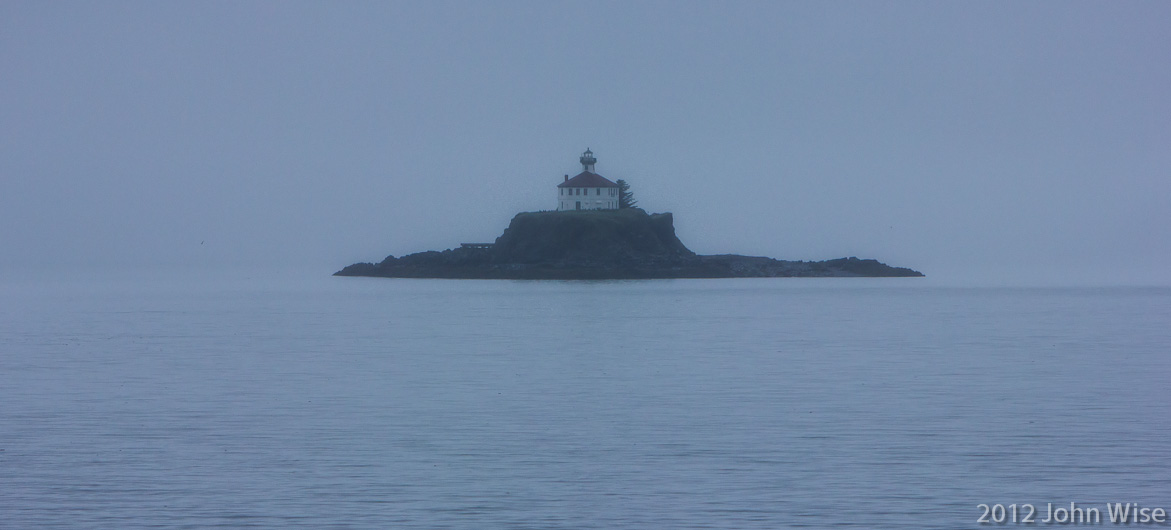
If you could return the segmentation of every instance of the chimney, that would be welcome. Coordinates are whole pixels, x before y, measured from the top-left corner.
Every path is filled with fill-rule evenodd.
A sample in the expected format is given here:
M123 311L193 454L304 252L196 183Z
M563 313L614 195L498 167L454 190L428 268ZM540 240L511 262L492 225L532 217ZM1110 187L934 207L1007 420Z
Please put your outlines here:
M569 179L568 180L568 175L566 175L568 174L564 175L564 181L568 181Z

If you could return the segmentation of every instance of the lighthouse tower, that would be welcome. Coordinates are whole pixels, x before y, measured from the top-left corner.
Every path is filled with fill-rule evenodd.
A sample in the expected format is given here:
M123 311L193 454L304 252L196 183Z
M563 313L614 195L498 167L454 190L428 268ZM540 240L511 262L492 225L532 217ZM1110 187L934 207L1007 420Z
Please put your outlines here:
M587 148L579 159L583 169L581 173L571 178L567 175L562 183L558 184L558 210L601 210L618 209L619 197L617 184L595 173L594 168L597 161L592 151Z
M592 151L588 148L582 155L579 160L583 167L583 171L593 173L594 171L594 167L596 163L596 159L593 155Z

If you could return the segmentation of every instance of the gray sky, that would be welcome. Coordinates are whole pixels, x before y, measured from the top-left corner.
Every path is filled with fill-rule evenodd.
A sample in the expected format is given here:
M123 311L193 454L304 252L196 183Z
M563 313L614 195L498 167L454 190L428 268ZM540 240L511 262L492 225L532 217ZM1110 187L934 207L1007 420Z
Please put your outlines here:
M694 252L759 254L785 259L872 257L942 278L1063 282L1171 283L1171 2L710 2L318 2L6 2L0 4L0 267L10 272L37 269L191 270L277 267L326 275L351 262L494 239L517 211L555 208L555 186L587 146L595 150L600 175L628 180L646 210L675 212L677 233Z

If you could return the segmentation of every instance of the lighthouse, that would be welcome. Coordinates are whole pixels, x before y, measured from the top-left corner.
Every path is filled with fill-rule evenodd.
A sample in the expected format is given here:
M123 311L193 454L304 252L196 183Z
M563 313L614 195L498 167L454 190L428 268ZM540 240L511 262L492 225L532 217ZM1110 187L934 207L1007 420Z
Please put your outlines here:
M619 201L618 185L602 176L595 173L596 157L588 147L579 159L582 166L582 172L571 178L565 174L564 181L558 184L558 211L577 210L603 210L618 209Z
M583 171L593 173L594 171L594 167L596 163L596 159L593 155L592 151L588 148L582 155L579 160L583 167Z

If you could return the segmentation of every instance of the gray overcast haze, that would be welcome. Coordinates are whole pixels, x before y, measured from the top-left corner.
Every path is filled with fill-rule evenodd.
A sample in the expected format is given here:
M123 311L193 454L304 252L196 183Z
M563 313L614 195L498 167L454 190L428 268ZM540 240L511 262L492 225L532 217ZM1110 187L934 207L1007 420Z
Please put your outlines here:
M555 187L587 146L598 156L597 173L627 180L648 212L673 211L678 235L694 252L766 255L787 260L868 256L944 279L1037 283L1171 283L1171 2L407 2L7 2L0 3L0 262L4 272L278 270L325 276L347 264L496 238L516 212L555 208Z

